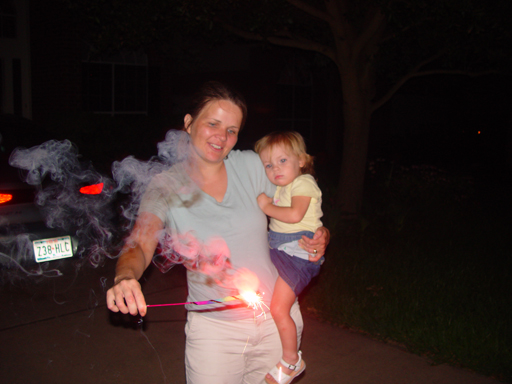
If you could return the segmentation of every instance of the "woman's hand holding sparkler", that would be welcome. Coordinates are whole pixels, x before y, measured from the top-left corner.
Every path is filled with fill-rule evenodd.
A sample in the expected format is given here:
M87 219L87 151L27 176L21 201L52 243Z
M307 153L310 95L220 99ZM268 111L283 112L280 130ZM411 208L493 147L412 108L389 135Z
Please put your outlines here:
M147 312L147 307L144 296L141 289L140 283L134 278L116 278L116 284L107 291L107 305L110 310L114 312L122 312L124 315L129 313L134 316L138 314L145 316Z
M158 234L163 227L162 221L155 215L148 213L142 213L137 220L130 236L125 243L116 266L116 272L115 285L107 291L107 307L114 312L120 311L124 314L130 314L134 316L138 314L145 316L147 312L147 306L138 280L142 275L144 271L150 264L158 242Z

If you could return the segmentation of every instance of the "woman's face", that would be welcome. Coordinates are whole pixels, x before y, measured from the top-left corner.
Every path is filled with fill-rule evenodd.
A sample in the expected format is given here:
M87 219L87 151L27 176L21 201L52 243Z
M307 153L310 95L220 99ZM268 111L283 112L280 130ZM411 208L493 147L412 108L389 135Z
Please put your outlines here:
M230 101L226 100L216 100L210 102L205 106L197 117L194 120L191 115L187 114L184 120L186 129L190 136L193 147L200 160L209 163L221 163L237 142L239 132L242 119L242 112L240 108Z

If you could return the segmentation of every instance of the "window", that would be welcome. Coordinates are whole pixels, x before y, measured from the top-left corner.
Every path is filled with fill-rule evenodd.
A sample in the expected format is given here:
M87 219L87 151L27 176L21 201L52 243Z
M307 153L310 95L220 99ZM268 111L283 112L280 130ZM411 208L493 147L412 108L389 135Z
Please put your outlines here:
M114 63L104 63L84 62L82 68L82 93L83 109L90 112L114 114L147 114L147 101L148 73L146 65Z
M0 38L16 38L16 11L12 1L6 0L0 0Z

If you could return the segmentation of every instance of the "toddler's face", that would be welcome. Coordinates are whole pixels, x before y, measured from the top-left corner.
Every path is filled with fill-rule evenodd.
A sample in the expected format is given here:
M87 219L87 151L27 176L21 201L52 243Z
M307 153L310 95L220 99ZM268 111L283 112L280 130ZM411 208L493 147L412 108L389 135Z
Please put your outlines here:
M271 148L266 148L260 152L260 158L265 168L267 176L272 183L279 186L285 186L289 184L297 177L301 174L301 169L304 165L304 160L300 157L296 155L290 150L282 145L277 145Z

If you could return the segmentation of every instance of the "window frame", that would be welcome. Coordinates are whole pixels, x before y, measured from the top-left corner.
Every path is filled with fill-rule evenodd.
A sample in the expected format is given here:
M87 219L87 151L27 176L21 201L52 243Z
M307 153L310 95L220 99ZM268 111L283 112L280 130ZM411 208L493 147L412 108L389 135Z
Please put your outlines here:
M149 68L146 55L140 52L130 53L123 52L115 57L95 60L82 60L82 106L85 111L97 114L102 114L114 116L121 115L147 115L149 107ZM102 79L99 70L97 78L86 84L87 80L85 76L92 71L87 72L87 65L93 65L104 66L109 69L109 74L110 84L108 90L110 108L97 108L101 103L101 89L95 104L94 102L94 90L91 90L91 82L101 83ZM120 67L129 68L129 67L142 69L143 75L143 81L131 86L127 86L124 92L120 89L120 84L127 85L126 78L120 82ZM130 95L139 95L142 87L143 98L134 104L143 105L143 108L129 108L123 109L119 108L119 96L125 97L124 105L130 99Z

